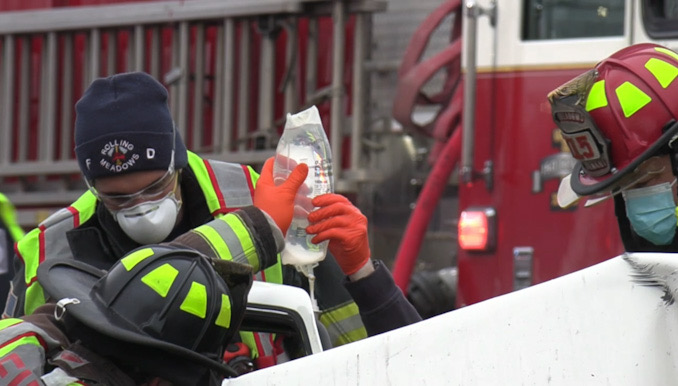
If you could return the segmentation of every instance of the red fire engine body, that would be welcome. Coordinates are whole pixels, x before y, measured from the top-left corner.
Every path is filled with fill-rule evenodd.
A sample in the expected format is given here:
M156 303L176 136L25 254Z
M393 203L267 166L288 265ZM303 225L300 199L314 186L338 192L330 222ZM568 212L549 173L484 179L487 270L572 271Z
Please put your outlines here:
M392 112L409 136L430 138L428 174L396 253L394 276L405 292L418 257L435 260L455 253L458 270L457 306L467 305L569 273L614 256L623 251L610 201L591 208L558 209L555 198L559 180L571 170L572 160L551 119L546 94L616 50L636 42L653 41L678 49L677 1L577 0L553 2L537 0L444 1L416 31L401 61ZM319 106L333 146L338 191L361 197L363 187L383 170L369 170L364 142L381 152L370 136L369 95L369 75L389 70L368 68L370 46L368 21L372 13L384 11L389 2L358 0L342 2L268 0L231 8L229 14L209 19L196 4L215 5L216 1L163 1L167 14L138 21L120 5L120 24L103 18L99 27L92 5L106 5L105 14L118 2L134 7L154 1L108 0L3 1L0 11L39 10L33 25L20 26L19 20L29 20L27 13L4 12L2 79L0 175L16 205L22 210L68 205L83 189L72 153L72 106L92 76L137 69L147 70L170 86L173 112L189 148L213 158L256 164L270 156L285 113L313 103ZM445 243L433 256L422 256L428 225L443 196L454 199L456 210L436 214L458 224L460 247ZM440 52L428 54L425 47L436 25L451 22L450 41ZM416 124L412 116L419 105L433 109L434 120L427 124ZM380 207L373 202L367 214L379 215ZM427 92L433 83L438 92Z
M553 89L594 66L597 61L629 44L651 41L678 49L678 4L674 1L564 1L554 2L521 0L447 1L436 12L453 14L453 23L463 21L463 34L453 34L448 51L409 65L405 56L393 115L412 128L409 112L414 104L440 107L436 120L446 120L442 126L434 123L424 129L439 142L442 155L432 159L434 171L438 162L459 162L459 234L457 307L471 304L581 269L617 255L623 251L611 200L591 208L577 207L562 209L557 206L556 195L560 179L570 173L573 163L567 145L577 146L563 142L552 120L546 96ZM422 79L434 72L431 67L443 72L448 80L458 74L460 62L458 54L462 57L463 81L436 95L437 100L407 100L410 87L426 84L416 77L416 71ZM396 265L396 280L405 289L411 268L409 250L401 248ZM437 19L433 17L419 28L426 32ZM415 51L423 40L412 39L409 51Z

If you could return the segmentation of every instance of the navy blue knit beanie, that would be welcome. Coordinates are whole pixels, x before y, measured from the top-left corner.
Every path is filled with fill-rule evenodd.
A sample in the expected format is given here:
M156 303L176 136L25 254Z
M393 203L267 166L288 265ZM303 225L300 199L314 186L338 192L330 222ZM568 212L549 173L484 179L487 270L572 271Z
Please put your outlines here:
M148 74L139 72L117 74L109 77L97 79L90 85L76 105L75 138L75 154L82 172L87 180L140 171L169 169L174 141L174 167L179 170L187 165L187 151L178 131L174 129L173 121L167 104L168 94L165 87Z

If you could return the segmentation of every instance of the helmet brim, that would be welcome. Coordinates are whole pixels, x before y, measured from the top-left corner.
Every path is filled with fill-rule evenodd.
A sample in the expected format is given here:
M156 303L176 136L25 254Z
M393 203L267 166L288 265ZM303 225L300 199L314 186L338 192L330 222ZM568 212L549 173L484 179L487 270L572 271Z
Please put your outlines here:
M570 180L573 174L569 174L561 179L557 193L557 201L558 205L562 208L567 208L577 203L582 197L578 195L572 190Z
M561 179L557 195L557 203L562 208L568 208L578 203L583 197L578 195L572 190L570 180L572 175L569 174ZM610 193L607 194L597 195L586 200L584 206L588 207L596 205L605 201L614 196Z

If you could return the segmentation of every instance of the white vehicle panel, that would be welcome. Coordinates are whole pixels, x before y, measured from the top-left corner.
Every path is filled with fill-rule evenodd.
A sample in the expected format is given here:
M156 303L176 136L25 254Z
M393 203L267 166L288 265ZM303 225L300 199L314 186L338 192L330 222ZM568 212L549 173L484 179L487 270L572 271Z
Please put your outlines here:
M556 385L593 384L628 385L649 384L658 385L675 384L678 374L674 349L678 343L678 305L670 299L678 289L678 256L671 254L635 254L614 258L586 269L553 280L435 317L394 331L225 381L223 385L305 385L321 383L325 385L494 385L552 384Z

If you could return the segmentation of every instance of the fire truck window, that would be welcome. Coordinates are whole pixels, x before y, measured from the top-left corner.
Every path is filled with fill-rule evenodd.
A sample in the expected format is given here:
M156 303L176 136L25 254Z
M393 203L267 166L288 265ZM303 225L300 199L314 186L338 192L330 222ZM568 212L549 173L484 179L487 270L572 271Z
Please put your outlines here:
M643 23L646 31L649 36L655 39L659 39L674 38L678 37L678 0L648 0L643 3L642 11L643 17Z
M524 0L523 40L566 39L593 37L620 36L624 34L624 22L625 0Z

